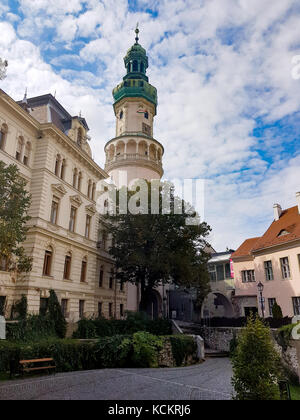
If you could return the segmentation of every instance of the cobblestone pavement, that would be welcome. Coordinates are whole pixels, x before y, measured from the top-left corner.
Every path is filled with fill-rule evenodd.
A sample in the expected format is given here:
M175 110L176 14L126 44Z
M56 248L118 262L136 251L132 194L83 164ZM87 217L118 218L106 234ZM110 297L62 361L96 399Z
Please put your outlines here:
M231 381L232 371L230 361L226 358L210 359L201 364L183 368L147 369L110 369L65 373L29 379L0 382L0 400L12 400L16 399L29 400L218 400L231 399Z

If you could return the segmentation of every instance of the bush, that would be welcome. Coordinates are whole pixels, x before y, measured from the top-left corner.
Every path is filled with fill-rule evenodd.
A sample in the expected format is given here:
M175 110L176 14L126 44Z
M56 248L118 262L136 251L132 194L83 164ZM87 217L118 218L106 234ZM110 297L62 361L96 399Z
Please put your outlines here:
M187 360L189 356L194 355L197 350L197 345L193 337L192 336L180 335L173 335L175 336L170 336L170 340L172 348L172 353L176 363L176 366L182 366L182 365L187 363Z
M286 351L289 345L289 342L291 338L291 335L292 331L297 324L292 324L281 327L278 331L277 331L275 336L276 340L281 347L282 347L283 351ZM300 325L299 323L299 327L300 329Z
M15 323L6 323L7 340L12 341L34 342L46 338L56 337L55 322L46 316L30 315L25 319Z
M158 367L158 356L159 352L163 347L163 340L157 336L156 336L144 331L134 333L133 338L133 351L132 360L135 367L139 367L143 368L148 367Z
M108 337L116 335L131 335L140 331L145 331L155 335L168 335L172 334L172 325L170 321L166 319L150 320L143 314L139 313L128 313L126 320L120 320L100 318L96 319L83 319L78 322L78 329L73 333L73 338L88 339L103 337Z
M14 304L12 308L11 315L12 319L25 320L27 316L27 310L28 306L27 303L27 299L25 295L22 295L21 299Z
M283 317L282 311L280 306L275 302L275 303L272 308L272 312L273 318L277 320L281 320Z
M232 358L233 372L232 382L235 392L234 398L238 400L276 400L280 399L278 383L281 378L280 357L275 348L272 339L270 329L257 317L249 316L246 327L241 332L238 338L238 344L235 352Z
M51 320L53 320L55 324L55 330L58 337L63 338L65 337L67 328L67 324L62 312L61 306L60 305L56 294L54 290L50 290L49 302L48 303L47 314Z

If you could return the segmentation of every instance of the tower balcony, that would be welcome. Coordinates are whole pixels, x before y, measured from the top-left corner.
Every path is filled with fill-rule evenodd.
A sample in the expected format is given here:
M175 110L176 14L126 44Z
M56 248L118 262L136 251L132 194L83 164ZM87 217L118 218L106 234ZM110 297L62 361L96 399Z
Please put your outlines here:
M163 170L161 158L158 155L154 156L138 153L125 153L121 154L107 157L105 165L105 171L108 172L114 169L120 169L125 166L142 166L147 167L155 171L162 177L163 173Z

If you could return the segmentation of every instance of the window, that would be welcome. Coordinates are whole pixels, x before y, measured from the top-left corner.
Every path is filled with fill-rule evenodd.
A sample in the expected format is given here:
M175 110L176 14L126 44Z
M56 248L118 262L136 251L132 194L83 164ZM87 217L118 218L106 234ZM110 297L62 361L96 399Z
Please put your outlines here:
M73 232L75 231L76 215L77 209L75 207L71 206L70 218L69 225L69 229L72 233Z
M267 281L269 281L274 280L272 264L272 261L266 261L264 262L265 272L265 276Z
M113 279L112 274L109 278L109 288L112 289L113 289Z
M119 118L122 119L123 119L123 115L124 115L123 111L121 111L120 114Z
M140 65L140 72L144 73L145 71L145 67L143 62L141 62Z
M294 311L294 315L300 315L300 297L293 297L292 299Z
M88 198L91 198L92 185L92 181L90 179L88 182L87 194Z
M226 263L225 266L225 278L227 279L231 279L231 270L230 263Z
M107 247L107 232L105 231L103 231L102 236L102 246L105 251Z
M124 315L124 305L122 304L120 304L120 316L123 317Z
M24 153L23 161L24 165L28 166L29 165L29 161L30 157L31 146L30 142L27 142L26 145Z
M4 316L5 310L6 296L0 296L0 316Z
M43 275L45 276L49 276L51 275L51 271L52 257L53 253L51 249L49 249L45 251L44 261L43 270Z
M91 222L92 217L89 215L87 215L86 218L85 236L87 238L91 237L90 236L90 232Z
M104 275L103 266L100 267L99 280L99 287L103 287L103 281Z
M92 188L92 194L91 197L93 201L95 198L96 185L97 184L93 183Z
M99 318L102 317L102 302L98 302L98 316Z
M149 117L149 113L146 111L144 114L144 118L148 119Z
M281 265L282 275L283 279L287 279L291 278L290 272L289 261L288 257L285 257L280 259Z
M50 218L50 222L53 224L56 224L57 222L58 209L59 203L59 199L57 197L53 197L51 208Z
M0 271L7 271L8 269L8 260L6 256L0 256Z
M66 299L62 299L61 302L61 307L62 313L65 319L66 318L68 317L67 308L68 310L68 300Z
M64 279L68 280L70 279L71 269L71 255L69 254L70 255L66 255L65 259L64 270Z
M211 282L216 282L217 277L216 276L216 266L214 265L209 265L208 269L210 277Z
M40 298L40 307L39 311L40 315L45 316L48 308L48 304L49 300L48 298Z
M109 317L112 317L113 315L113 303L109 303Z
M245 270L243 271L242 272L242 282L244 283L255 282L255 274L254 270Z
M79 300L79 317L81 320L84 316L84 311L85 301L83 300Z
M18 161L21 161L22 150L23 148L24 141L22 137L19 137L17 144L16 153L16 155L15 156Z
M138 63L135 59L133 62L133 72L138 72Z
M124 284L122 280L120 283L120 291L123 291L124 289Z
M86 278L87 266L87 261L85 257L82 261L81 270L81 274L80 281L82 282L86 282Z
M274 305L276 302L276 298L268 298L269 314L271 318L273 315L272 309Z
M221 281L225 280L224 272L224 268L223 264L221 265L217 265L217 280L220 281Z

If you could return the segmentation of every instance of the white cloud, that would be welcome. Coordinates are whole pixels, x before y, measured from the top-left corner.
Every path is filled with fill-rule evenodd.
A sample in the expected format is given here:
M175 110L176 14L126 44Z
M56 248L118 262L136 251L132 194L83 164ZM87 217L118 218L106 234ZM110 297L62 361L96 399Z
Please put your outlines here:
M270 123L300 111L299 82L291 78L291 56L300 54L299 11L296 0L193 0L138 1L139 12L129 12L127 0L116 0L112 6L111 0L68 0L19 0L24 19L17 24L17 36L11 24L0 21L2 55L9 60L9 72L3 86L14 98L19 99L28 85L30 96L57 91L57 98L72 113L77 114L81 110L91 129L93 153L98 163L104 166L104 143L114 135L114 118L111 91L124 74L123 57L134 40L134 29L136 22L141 24L140 42L148 51L150 63L149 73L150 81L158 88L159 104L154 136L165 145L164 168L167 179L201 177L207 179L206 215L213 228L213 244L216 248L235 247L246 237L261 234L271 219L273 201L282 201L284 205L294 205L294 192L299 189L299 155L282 154L284 147L280 138L269 131L264 136L265 145L273 162L269 163L259 151L262 146L252 133L258 117ZM59 73L43 60L42 53L51 52L51 64L59 67ZM158 16L154 19L145 9L154 7ZM42 36L53 30L52 43ZM7 20L14 21L12 16L7 15Z

